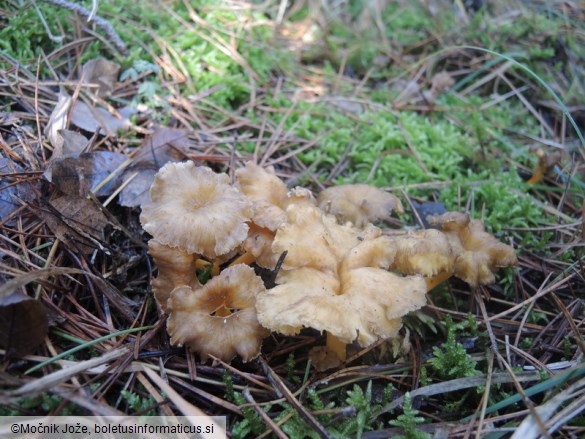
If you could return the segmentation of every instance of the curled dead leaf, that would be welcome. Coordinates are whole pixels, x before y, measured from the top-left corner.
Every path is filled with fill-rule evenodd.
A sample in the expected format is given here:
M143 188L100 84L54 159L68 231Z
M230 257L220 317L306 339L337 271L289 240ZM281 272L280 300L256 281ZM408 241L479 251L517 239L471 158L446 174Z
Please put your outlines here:
M119 117L102 108L89 106L83 102L77 101L71 112L71 123L84 130L93 133L98 132L103 135L110 136L114 136L120 131L125 131L129 129L131 125L129 118L136 113L136 109L129 107L124 107L118 110Z
M61 91L58 96L58 100L56 105L51 114L49 121L46 126L45 133L50 142L53 147L53 157L59 157L63 154L62 149L64 140L60 132L60 130L66 129L68 124L67 115L72 101L70 96L65 92Z
M96 93L99 97L104 98L110 96L113 92L115 83L117 79L120 68L120 65L114 62L101 58L97 58L89 61L83 66L83 78L85 83L94 84L98 86Z
M78 249L84 253L88 254L101 246L100 242L102 238L103 230L108 224L108 220L99 208L94 201L70 195L65 195L50 202L45 208L40 211L40 215L57 238L74 250Z
M143 142L138 152L134 158L134 162L125 172L122 178L125 182L132 177L132 179L120 193L119 204L128 207L136 207L146 203L149 199L149 190L154 180L154 177L157 171L168 162L178 162L185 158L190 146L187 130L164 127L158 127L151 136L147 137Z
M21 292L16 292L4 297L0 297L0 347L6 350L6 357L19 357L32 353L43 341L48 332L48 321L46 309L40 302L29 297L25 294Z
M15 220L7 218L21 206L21 201L25 202L30 201L36 198L36 194L34 190L33 185L29 182L24 182L18 177L12 178L10 174L15 174L22 173L23 169L11 160L6 158L0 157L0 221L8 225L13 225Z
M79 157L66 157L58 159L52 162L44 175L46 179L54 184L58 189L67 194L85 197L91 192L94 192L104 180L109 179L107 183L100 187L94 195L101 196L105 196L109 195L117 188L121 181L119 175L111 178L111 174L123 164L126 160L126 156L122 154L106 151L97 151L79 155Z

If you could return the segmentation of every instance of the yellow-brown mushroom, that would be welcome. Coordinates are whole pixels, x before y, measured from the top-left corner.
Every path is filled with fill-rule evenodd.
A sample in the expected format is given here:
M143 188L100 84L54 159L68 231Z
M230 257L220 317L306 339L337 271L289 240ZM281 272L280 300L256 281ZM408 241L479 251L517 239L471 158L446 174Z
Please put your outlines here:
M282 223L286 222L286 215L283 209L286 203L288 190L286 185L274 173L274 168L265 169L249 161L245 167L241 168L236 171L236 179L239 190L249 198L253 204L253 210L252 221L259 226L265 228L275 231Z
M378 188L367 184L352 184L346 185L334 186L324 190L317 197L318 206L325 212L336 216L341 223L350 222L359 228L363 228L369 223L373 223L383 220L389 220L393 210L400 214L404 212L403 207L400 201L397 197Z
M253 203L253 213L250 223L250 231L242 247L246 253L239 261L246 263L253 261L258 265L264 268L273 268L278 260L279 254L273 253L271 247L276 231L286 223L287 219L285 210L290 204L301 203L315 204L315 200L309 190L298 187L289 191L283 181L276 176L272 167L263 168L249 161L245 167L236 170L236 178L238 187Z
M277 232L273 247L276 254L287 250L288 254L277 278L277 286L260 294L257 299L258 319L262 325L274 331L290 335L295 334L305 327L327 332L327 347L341 359L345 360L345 345L356 341L362 346L367 346L380 338L395 337L401 326L401 316L424 305L426 301L426 285L422 276L401 277L386 270L393 259L393 249L387 246L388 240L373 229L364 232L349 225L339 225L333 216L325 215L315 206L302 205L291 205L287 210L288 224Z
M197 255L188 253L180 249L167 246L160 243L153 239L148 242L149 251L158 269L158 275L152 282L152 287L155 298L163 311L167 313L167 302L173 289L179 286L187 286L195 288L199 285L196 274L196 269Z
M168 304L170 314L167 326L173 345L187 345L201 354L204 362L210 354L228 363L237 354L245 361L250 361L259 355L263 338L268 335L268 331L258 323L255 306L257 295L265 291L264 284L251 267L239 264L227 268L200 288L196 289L187 286L177 287L172 291Z
M550 171L561 161L562 155L560 151L556 151L551 153L548 153L541 149L538 148L532 151L538 156L538 161L532 176L527 182L528 183L534 185L541 181L549 171Z
M516 255L514 249L510 246L500 242L496 238L485 231L483 223L479 220L470 219L469 215L457 212L449 212L441 215L432 215L427 217L427 221L434 226L438 226L446 236L448 240L455 258L454 265L454 275L472 286L487 285L495 282L494 274L498 268L509 267L517 263Z
M428 229L419 231L410 231L403 235L393 237L391 245L395 248L396 252L395 258L391 266L392 269L398 270L402 273L409 275L420 274L425 276L428 292L436 286L449 278L453 273L455 258L448 239L444 233L434 229Z
M208 167L197 167L191 161L182 163L168 163L158 172L150 191L150 201L142 207L140 219L144 229L159 242L170 247L176 247L188 253L196 253L212 259L230 252L247 238L248 227L246 223L252 215L252 204L241 192L229 185L229 177L225 174L216 174Z

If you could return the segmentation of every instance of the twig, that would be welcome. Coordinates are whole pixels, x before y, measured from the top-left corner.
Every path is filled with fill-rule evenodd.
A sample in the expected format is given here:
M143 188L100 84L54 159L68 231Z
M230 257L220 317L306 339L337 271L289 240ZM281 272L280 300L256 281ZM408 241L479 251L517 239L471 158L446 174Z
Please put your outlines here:
M110 23L106 20L99 16L94 14L94 11L91 11L77 4L64 0L43 0L46 2L62 8L70 10L85 18L89 21L92 21L105 32L106 36L114 45L121 54L127 56L129 53L127 48Z
M299 414L317 433L322 439L328 439L332 437L310 412L299 402L277 374L276 375L261 355L259 360L267 376L278 392L282 394L287 401L292 405Z

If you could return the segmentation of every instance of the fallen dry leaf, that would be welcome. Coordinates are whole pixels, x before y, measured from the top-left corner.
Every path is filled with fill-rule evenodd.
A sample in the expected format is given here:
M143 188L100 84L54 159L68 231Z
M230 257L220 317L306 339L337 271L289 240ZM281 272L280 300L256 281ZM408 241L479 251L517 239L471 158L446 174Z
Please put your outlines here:
M113 92L115 83L117 79L120 68L120 65L114 62L101 58L89 60L82 68L84 83L94 84L98 85L96 93L99 97L104 98L110 96Z
M124 182L131 178L133 179L124 188L120 193L118 202L121 206L130 207L137 207L149 201L149 191L158 170L150 168L142 168L132 167L133 172L126 172L124 176Z
M116 115L102 108L90 106L83 102L79 101L73 103L71 98L66 92L62 91L59 94L57 103L51 114L49 121L45 129L45 133L54 150L52 158L64 156L63 147L64 140L62 130L66 129L70 123L88 132L93 133L98 132L103 135L110 136L114 136L120 131L127 131L131 126L130 117L138 112L136 109L131 107L124 107L118 110ZM66 119L70 112L70 120ZM72 104L73 108L69 111Z
M40 211L40 215L45 221L47 225L56 237L72 249L81 251L83 253L88 254L101 247L100 241L102 240L103 230L109 223L107 219L101 210L94 201L70 195L65 195L49 202L46 208Z
M6 350L6 357L20 357L32 353L43 341L48 332L48 321L46 309L40 302L29 297L25 294L21 292L17 292L0 298L0 347Z
M131 123L129 117L136 114L137 110L130 107L123 107L117 111L121 117L119 118L104 109L97 107L91 107L84 103L77 101L71 112L71 123L80 128L86 131L93 133L99 130L99 133L108 136L114 136L120 131L126 131L131 127Z
M87 151L89 144L89 140L83 135L77 132L65 129L61 129L63 130L58 130L58 134L62 137L63 141L62 150L62 156L77 156L82 153ZM52 156L52 160L59 158L54 152Z
M134 163L151 164L158 169L170 161L179 161L185 158L185 154L187 154L190 146L188 136L188 131L183 129L170 128L162 126L156 129L152 135L145 138L139 150L134 159Z
M81 197L85 197L96 189L101 182L107 178L127 160L125 155L107 151L98 151L79 155L79 157L66 157L58 159L52 162L44 175L46 179L54 184L58 189L67 194ZM112 178L95 193L96 196L106 196L111 194L118 186L121 182L120 175Z
M0 222L4 222L8 225L13 225L16 220L6 220L9 216L21 206L21 201L30 201L36 198L36 194L30 182L21 182L16 178L11 178L10 174L22 173L23 169L11 160L0 156Z
M66 92L60 91L58 97L58 101L51 114L49 121L46 126L45 133L50 143L53 147L53 157L59 157L63 154L62 149L64 140L59 131L67 128L68 123L67 116L71 102L71 97Z
M125 172L122 179L125 181L132 177L132 181L120 192L119 204L128 207L136 207L141 205L149 200L149 190L155 175L158 170L169 161L176 162L185 158L190 146L187 130L164 127L158 127L153 134L145 139L134 159L133 163Z

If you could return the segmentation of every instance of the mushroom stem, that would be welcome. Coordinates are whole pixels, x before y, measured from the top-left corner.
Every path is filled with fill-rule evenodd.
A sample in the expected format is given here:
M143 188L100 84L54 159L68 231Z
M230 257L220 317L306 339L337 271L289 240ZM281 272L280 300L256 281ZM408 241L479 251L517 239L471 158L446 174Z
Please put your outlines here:
M430 291L440 284L444 282L449 279L452 275L454 273L452 273L448 271L444 271L434 276L426 278L425 279L427 287L427 291Z
M342 362L346 359L346 344L340 340L334 335L327 331L326 336L326 347L327 351L334 352Z
M528 183L532 185L533 185L541 181L545 174L546 170L543 166L539 164L536 169L533 175L527 182Z
M221 305L215 312L215 316L220 317L226 317L231 315L232 314L228 308L224 305Z
M236 259L232 261L229 265L232 266L239 264L246 264L246 265L250 264L256 260L255 256L250 252L244 252L243 254L239 255Z

